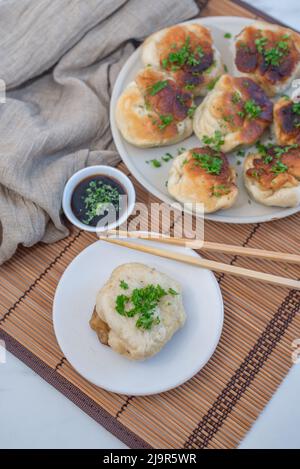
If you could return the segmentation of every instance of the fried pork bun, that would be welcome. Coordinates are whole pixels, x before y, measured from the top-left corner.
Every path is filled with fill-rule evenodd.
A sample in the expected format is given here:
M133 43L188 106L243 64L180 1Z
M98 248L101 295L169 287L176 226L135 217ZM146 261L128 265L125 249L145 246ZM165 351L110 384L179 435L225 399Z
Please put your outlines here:
M193 123L194 132L199 139L210 145L214 146L216 132L222 134L223 142L220 148L223 152L228 152L241 145L251 145L259 139L263 133L268 127L272 121L273 104L261 87L252 80L248 78L240 77L235 77L227 74L222 76L216 84L214 88L204 99L195 112ZM205 138L210 137L211 142Z
M192 92L195 96L207 94L209 84L222 74L224 70L220 54L214 45L210 31L205 27L198 24L188 24L170 27L157 32L148 37L143 45L142 52L142 60L145 66L149 64L172 75L180 87L185 87Z
M117 267L112 273L109 279L99 292L96 301L96 306L89 325L96 331L99 339L102 343L109 346L116 352L134 360L141 360L152 356L159 352L162 348L172 337L177 330L183 326L186 316L182 302L182 294L180 284L165 274L160 272L155 269L140 263L128 263ZM116 299L122 297L131 298L133 294L138 295L138 290L148 286L157 287L164 290L164 294L160 299L153 313L154 322L149 328L137 327L139 314L129 315L119 313L116 308ZM145 297L143 305L153 302L153 298ZM131 300L127 300L125 304L129 311L132 307Z
M292 30L276 25L258 21L244 28L236 37L234 43L235 65L238 72L251 78L258 82L265 90L270 97L281 92L290 86L292 80L300 76L300 35Z
M229 165L228 159L224 153L217 152L208 147L190 149L176 157L171 168L167 185L169 193L177 200L182 203L204 204L204 213L210 213L222 209L228 208L232 206L236 199L238 192L236 184L236 173ZM197 212L197 205L194 210ZM201 212L201 206L198 211Z
M300 103L295 103L291 100L287 98L283 97L276 102L274 106L274 129L276 140L278 144L283 145L300 144Z
M300 147L296 145L284 147L276 146L268 148L263 153L255 153L249 154L245 160L244 167L244 177L245 185L250 195L258 202L268 206L291 207L297 206L300 202Z
M179 88L173 78L159 71L155 70L151 67L147 67L137 74L135 81L131 82L124 91L117 102L116 113L116 123L121 133L125 140L134 145L140 147L152 147L166 145L179 142L192 135L192 120L190 111L193 109L193 100L191 94Z

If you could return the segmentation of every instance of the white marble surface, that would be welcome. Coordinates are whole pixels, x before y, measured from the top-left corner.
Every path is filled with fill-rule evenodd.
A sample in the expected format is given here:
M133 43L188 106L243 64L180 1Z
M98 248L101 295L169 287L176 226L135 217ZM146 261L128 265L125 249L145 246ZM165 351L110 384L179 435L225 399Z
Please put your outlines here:
M7 360L5 364L0 364L0 448L125 448L125 445L115 438L27 367L10 354L7 354ZM294 365L291 371L250 431L242 443L240 448L300 448L300 408L299 404L300 388L300 365ZM300 30L300 0L251 0L253 5Z

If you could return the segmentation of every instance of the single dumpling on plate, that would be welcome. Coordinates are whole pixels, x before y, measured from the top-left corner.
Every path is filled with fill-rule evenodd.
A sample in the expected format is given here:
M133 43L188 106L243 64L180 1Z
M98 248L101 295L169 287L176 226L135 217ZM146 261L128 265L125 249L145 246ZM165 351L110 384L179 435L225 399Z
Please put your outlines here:
M219 151L215 151L208 147L193 148L177 156L171 167L167 186L170 194L179 202L193 204L193 210L197 213L210 213L222 209L228 208L232 206L237 198L238 192L236 184L236 175L235 170L231 167L225 154ZM198 206L196 204L204 204Z
M116 112L116 123L121 133L125 140L134 145L140 147L152 147L166 145L176 143L188 137L192 134L192 117L194 110L193 98L189 92L185 91L176 84L175 80L164 73L153 69L152 67L147 67L138 73L134 81L129 84L120 97L117 103Z
M101 343L109 346L116 352L134 360L141 360L152 356L159 352L162 348L172 337L175 332L184 325L186 317L182 301L182 293L180 284L169 276L156 270L156 269L140 263L127 263L116 268L112 273L109 279L99 292L96 301L96 306L90 321L91 328L95 330Z
M265 90L269 96L273 96L278 93L282 92L290 86L292 80L300 76L300 35L294 31L287 28L265 22L257 21L246 27L235 37L234 43L235 65L238 72L256 80Z
M250 153L246 158L244 164L244 177L245 185L250 195L259 203L270 206L287 207L294 207L300 204L300 146L296 144L288 146L279 146L272 144L265 146L259 143L257 153Z
M222 76L216 84L214 88L204 99L195 112L193 125L196 136L202 141L210 146L214 147L216 143L216 135L222 135L222 141L220 147L223 152L228 152L241 145L251 145L257 141L273 120L273 103L267 96L261 87L251 79L242 77L234 77L227 74Z
M287 97L282 97L275 103L274 108L274 131L277 143L281 145L300 144L300 103L293 102L292 100Z
M206 95L210 86L224 71L220 53L215 46L209 29L201 25L190 23L191 24L179 25L164 29L153 34L146 39L142 47L142 60L145 66L149 64L170 74L175 78L179 86L191 91L195 96Z

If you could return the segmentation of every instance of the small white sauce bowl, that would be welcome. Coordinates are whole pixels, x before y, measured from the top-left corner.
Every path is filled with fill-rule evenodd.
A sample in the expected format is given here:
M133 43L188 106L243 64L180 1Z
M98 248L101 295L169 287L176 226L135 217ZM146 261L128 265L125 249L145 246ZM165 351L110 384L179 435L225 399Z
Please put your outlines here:
M124 173L113 167L102 165L95 166L89 166L75 173L68 181L64 189L62 203L63 210L66 216L71 223L81 229L86 231L98 233L101 232L114 229L126 222L126 221L133 211L136 199L136 195L134 187L131 181ZM119 182L124 188L128 197L127 207L116 221L105 226L91 226L83 223L74 215L71 204L73 192L80 182L88 178L96 175L100 175L110 177Z

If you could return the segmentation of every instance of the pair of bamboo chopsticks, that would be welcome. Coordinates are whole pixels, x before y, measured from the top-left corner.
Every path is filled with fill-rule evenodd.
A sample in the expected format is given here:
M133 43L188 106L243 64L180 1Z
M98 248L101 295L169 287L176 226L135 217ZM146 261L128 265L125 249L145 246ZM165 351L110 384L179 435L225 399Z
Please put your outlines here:
M196 240L190 240L182 238L173 238L160 235L154 235L149 233L131 232L111 230L107 232L105 236L100 236L100 239L104 241L138 251L173 260L208 269L214 271L261 281L276 285L290 288L300 290L300 281L236 266L202 258L199 258L169 250L154 247L136 243L122 239L109 237L115 235L131 238L155 241L171 245L184 246L205 251L212 251L242 256L253 257L259 259L264 259L300 264L300 255L257 249L247 248L238 246L207 242L200 242Z

